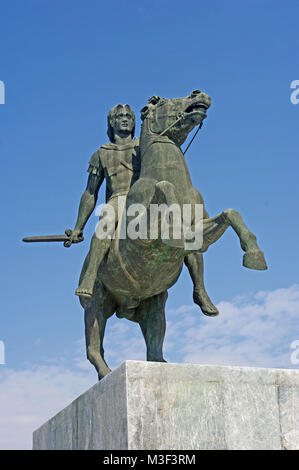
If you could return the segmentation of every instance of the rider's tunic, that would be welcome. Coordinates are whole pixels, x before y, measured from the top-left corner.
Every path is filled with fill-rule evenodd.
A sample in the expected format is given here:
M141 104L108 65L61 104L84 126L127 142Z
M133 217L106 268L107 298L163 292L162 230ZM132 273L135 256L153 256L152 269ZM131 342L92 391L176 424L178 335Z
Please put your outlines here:
M139 139L136 139L131 143L121 146L111 143L104 144L102 147L93 154L89 162L88 172L92 174L96 174L102 182L105 177L106 183L106 202L110 201L111 198L118 196L127 194L132 184L138 179L140 171Z
M114 215L113 219L116 225L124 207L124 201L118 198L118 196L126 196L133 183L138 179L140 171L140 162L139 139L136 139L130 143L122 146L111 143L104 144L92 156L89 162L88 172L97 175L101 183L106 179L106 203L113 207L114 211ZM106 222L109 216L106 213Z

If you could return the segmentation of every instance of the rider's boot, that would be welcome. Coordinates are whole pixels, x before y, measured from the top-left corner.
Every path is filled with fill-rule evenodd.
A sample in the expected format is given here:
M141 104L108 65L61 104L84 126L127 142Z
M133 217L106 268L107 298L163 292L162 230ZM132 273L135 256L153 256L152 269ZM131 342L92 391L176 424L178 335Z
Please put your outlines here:
M216 316L220 313L212 302L207 293L204 285L203 274L203 255L200 253L194 253L194 252L185 256L184 261L189 271L194 286L193 295L193 300L201 309L204 314L208 316Z
M104 257L109 249L111 242L111 238L99 239L94 233L91 243L89 254L89 260L87 268L81 279L78 287L75 292L75 294L82 297L91 298L93 294L94 285L96 280L97 276L98 269Z

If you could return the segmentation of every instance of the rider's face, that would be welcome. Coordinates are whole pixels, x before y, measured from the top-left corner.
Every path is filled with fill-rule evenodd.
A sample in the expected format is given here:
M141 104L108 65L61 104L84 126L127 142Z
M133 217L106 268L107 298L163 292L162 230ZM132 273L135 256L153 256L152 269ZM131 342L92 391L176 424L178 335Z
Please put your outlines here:
M134 125L133 118L130 112L125 108L118 110L114 120L114 132L119 133L123 133L128 135L131 134Z

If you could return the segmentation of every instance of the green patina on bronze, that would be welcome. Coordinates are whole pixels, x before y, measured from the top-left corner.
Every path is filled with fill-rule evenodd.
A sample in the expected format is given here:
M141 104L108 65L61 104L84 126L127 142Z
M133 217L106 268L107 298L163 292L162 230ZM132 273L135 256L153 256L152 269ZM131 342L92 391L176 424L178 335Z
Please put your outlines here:
M146 343L148 361L164 361L162 350L165 332L165 305L168 289L175 284L185 262L194 285L193 298L205 315L214 316L219 313L206 292L203 279L203 253L222 236L230 225L238 236L244 254L243 265L249 268L262 270L267 268L263 253L257 245L255 235L250 232L237 211L229 208L211 219L205 209L203 197L193 186L181 146L195 126L201 126L211 102L210 96L196 89L189 95L183 98L169 99L153 96L141 111L142 127L140 141L134 139L135 117L129 105L116 105L108 114L108 135L111 142L102 146L91 158L87 187L81 199L77 221L74 230L67 230L68 240L65 247L82 241L85 224L96 206L99 188L104 180L106 181L106 200L115 207L119 197L125 196L126 210L133 204L141 203L145 207L148 221L152 204L178 204L183 213L184 204L203 204L203 246L197 250L187 250L183 238L164 240L159 233L158 239L151 240L149 230L147 239L118 238L121 222L116 220L116 237L112 239L100 239L94 234L81 274L78 288L76 292L85 311L85 325L87 356L96 369L100 379L111 371L104 359L103 339L107 319L115 313L120 318L126 318L139 324ZM192 230L197 233L199 229L192 218ZM128 216L127 225L132 220Z

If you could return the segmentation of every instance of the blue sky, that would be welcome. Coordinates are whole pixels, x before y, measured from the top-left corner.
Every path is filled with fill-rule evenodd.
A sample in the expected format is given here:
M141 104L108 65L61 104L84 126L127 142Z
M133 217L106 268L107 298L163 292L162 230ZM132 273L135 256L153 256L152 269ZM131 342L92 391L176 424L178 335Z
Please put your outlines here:
M5 83L5 104L0 106L1 204L2 233L0 282L1 290L0 339L5 343L6 365L0 365L0 392L6 397L0 437L0 446L14 448L30 446L30 431L95 382L96 376L85 359L83 336L83 312L74 291L97 219L92 215L85 233L85 243L66 249L58 244L26 245L21 243L22 236L60 233L74 226L80 196L86 185L88 160L93 152L106 141L106 115L116 103L129 103L137 115L137 136L140 129L139 112L152 94L168 98L184 96L195 89L201 89L213 98L208 118L186 156L194 186L202 193L211 217L231 206L239 211L264 250L269 269L263 273L242 268L242 252L237 238L231 229L205 255L205 279L208 292L221 311L218 318L205 318L192 303L192 284L185 269L176 285L169 291L165 356L171 362L215 363L267 367L298 367L290 362L290 344L298 338L299 286L297 241L299 234L298 207L298 138L299 106L291 103L291 82L299 79L298 1L283 2L263 0L221 1L134 0L113 2L54 0L1 1L0 28L0 80ZM126 359L145 359L144 343L137 325L113 318L107 328L106 347L109 363L113 368ZM49 380L53 383L47 408L33 408L44 395ZM27 412L19 412L8 399L24 390L16 399ZM178 347L174 347L177 335L181 337ZM105 198L102 187L99 203Z

